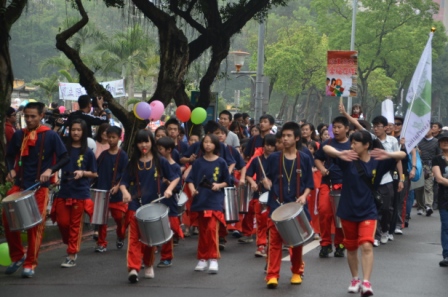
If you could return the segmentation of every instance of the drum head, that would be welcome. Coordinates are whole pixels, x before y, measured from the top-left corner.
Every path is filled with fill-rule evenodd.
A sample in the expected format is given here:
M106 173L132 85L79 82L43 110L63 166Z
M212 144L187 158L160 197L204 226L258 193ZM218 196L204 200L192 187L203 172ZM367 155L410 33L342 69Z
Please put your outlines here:
M182 206L188 201L188 197L184 192L180 192L178 202L177 201L178 206Z
M156 221L163 217L167 215L169 211L169 209L166 205L159 203L156 203L152 204L147 204L137 209L135 216L137 220L150 222L152 221Z
M30 196L34 195L34 191L32 191L28 190L30 191L25 191L13 193L14 194L9 195L2 200L2 203L10 202L18 200L29 197Z
M303 206L302 205L298 203L292 202L293 203L288 203L280 206L276 209L274 211L271 216L272 221L284 221L295 217L303 210Z

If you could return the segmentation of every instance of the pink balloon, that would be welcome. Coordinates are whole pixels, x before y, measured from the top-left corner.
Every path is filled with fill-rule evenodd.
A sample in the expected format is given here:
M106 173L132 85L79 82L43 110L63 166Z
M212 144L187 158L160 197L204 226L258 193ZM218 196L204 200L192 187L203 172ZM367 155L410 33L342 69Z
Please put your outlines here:
M59 106L58 108L61 114L63 114L64 113L66 109L65 106Z
M156 121L160 119L164 112L164 106L162 102L157 100L156 100L154 101L153 101L149 104L151 108L151 113L150 120L152 121Z

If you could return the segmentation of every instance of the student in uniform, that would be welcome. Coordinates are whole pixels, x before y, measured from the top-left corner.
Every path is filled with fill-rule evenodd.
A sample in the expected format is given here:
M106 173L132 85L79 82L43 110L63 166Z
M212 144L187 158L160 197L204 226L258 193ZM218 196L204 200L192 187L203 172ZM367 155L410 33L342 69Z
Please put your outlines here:
M56 196L53 206L54 215L64 243L67 244L67 257L60 267L69 268L76 266L77 254L80 250L83 222L83 214L87 206L87 200L90 199L90 179L98 176L95 156L92 150L88 148L87 141L88 131L86 122L80 118L72 120L69 129L69 136L67 144L67 148L70 158L70 162L63 166L62 170L60 188Z
M182 157L183 153L188 149L188 147L187 143L180 140L179 139L179 131L181 127L181 126L178 120L174 118L170 118L165 124L166 129L169 137L172 138L175 143L175 148L177 151L180 157Z
M271 133L271 130L275 123L275 120L273 116L267 114L260 116L259 130L260 128L260 134L255 136L251 137L244 151L244 157L246 161L255 155L261 155L262 148L263 144L263 138L267 135Z
M8 191L7 195L19 192L30 187L36 183L36 180L40 181L40 187L34 194L39 211L45 218L49 196L48 193L48 188L51 175L56 172L64 165L70 161L65 146L56 132L52 131L48 127L41 124L44 117L44 104L39 102L34 103L29 103L24 107L23 112L26 123L26 127L14 133L8 147L5 161L9 171L6 177L6 181L14 183L13 187ZM26 255L22 244L20 231L11 231L5 213L3 213L2 218L5 234L9 249L9 253L12 263L6 270L5 274L9 275L14 273L23 265L22 277L29 278L34 275L34 271L37 265L38 254L40 247L45 224L45 219L41 223L27 230L27 235L28 249ZM18 160L17 165L18 170L16 173L16 160Z
M378 189L383 175L395 168L397 161L406 157L406 153L401 151L389 152L377 148L382 146L378 139L372 140L372 135L364 130L356 132L350 136L351 150L339 151L328 144L323 147L324 152L331 157L336 158L335 163L341 168L343 176L341 196L336 215L340 217L344 236L343 244L347 250L348 263L352 276L352 280L348 289L349 294L361 292L362 296L373 296L373 290L370 282L370 278L373 266L373 246L378 215L377 207L375 203L374 192ZM358 262L362 263L363 281L359 279ZM358 258L358 249L361 249L361 261Z
M301 130L299 125L294 122L288 122L283 125L282 129L283 151L274 153L270 155L267 161L266 172L266 177L263 181L263 186L269 190L269 196L268 200L269 214L268 224L269 240L268 260L266 280L268 289L272 289L277 287L280 274L280 269L282 258L282 251L283 241L273 222L270 218L275 209L284 203L300 203L305 206L306 199L314 187L312 168L313 166L311 158L305 153L299 150L300 144ZM290 281L292 285L301 285L304 271L304 263L302 259L302 246L298 246L290 249L292 277ZM307 211L306 206L304 211Z
M174 240L179 240L179 238L183 238L183 233L180 225L176 195L178 195L182 186L179 182L173 192L174 195L171 198L162 200L162 203L169 207L169 217L170 227L174 234L170 241L162 245L161 252L161 257L160 261L156 267L162 268L171 267L174 256L173 250ZM163 137L157 141L157 146L159 154L163 157L168 161L173 172L180 178L182 175L181 171L181 167L175 162L171 156L172 152L175 148L175 144L173 139L169 137ZM164 184L163 187L164 189L168 187L170 183L168 180L164 180Z
M106 131L109 146L108 150L102 152L97 160L98 166L98 179L96 185L97 189L109 191L109 210L117 226L116 233L117 237L116 244L117 249L121 249L124 245L124 241L126 229L126 224L125 220L127 209L127 204L123 202L121 191L119 189L120 181L124 173L128 163L128 156L126 152L118 147L118 145L122 133L122 129L116 126L111 126ZM106 251L108 242L106 241L107 229L107 224L99 226L97 245L96 246L95 251L101 253Z
M127 219L129 223L127 261L128 273L128 280L132 283L138 282L138 276L142 263L142 258L145 266L144 278L154 278L154 272L153 268L155 247L144 246L140 241L140 234L137 221L135 217L136 210L140 207L147 204L163 195L166 199L170 199L180 179L172 169L168 161L164 158L159 156L155 140L151 132L144 130L139 130L136 136L133 147L133 154L120 184L120 189L123 195L123 201L128 203ZM167 179L170 183L166 190L162 193L163 179ZM127 189L131 187L130 191Z
M199 231L199 236L197 257L199 261L195 268L195 271L204 271L208 268L209 273L214 274L218 272L218 261L220 254L218 244L218 236L220 225L225 225L225 220L223 212L224 198L223 188L227 187L230 183L230 176L226 161L219 156L220 147L220 143L218 138L212 134L207 134L203 139L201 143L201 150L202 154L192 165L192 169L186 181L193 196L193 202L190 211L198 213ZM207 260L211 261L208 266Z
M247 182L250 184L253 192L253 198L251 201L249 208L249 213L253 212L255 215L257 228L256 233L256 242L257 248L255 252L255 257L267 257L267 252L266 248L267 244L267 221L268 213L265 208L265 207L260 204L259 199L260 195L268 191L263 186L262 181L265 177L263 173L267 167L267 159L276 149L276 136L269 134L263 140L263 155L257 157L252 160L247 168L246 177ZM250 226L243 225L243 230L247 229L250 230ZM252 228L253 224L251 224Z

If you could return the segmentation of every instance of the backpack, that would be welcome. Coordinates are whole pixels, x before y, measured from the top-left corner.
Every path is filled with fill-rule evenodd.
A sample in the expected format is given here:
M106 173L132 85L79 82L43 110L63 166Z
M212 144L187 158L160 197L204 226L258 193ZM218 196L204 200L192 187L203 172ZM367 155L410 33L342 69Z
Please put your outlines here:
M423 168L423 166L419 152L416 149L416 170L415 175L413 179L410 180L413 182L417 182L420 178L422 174ZM412 169L412 154L408 154L408 171L409 173Z

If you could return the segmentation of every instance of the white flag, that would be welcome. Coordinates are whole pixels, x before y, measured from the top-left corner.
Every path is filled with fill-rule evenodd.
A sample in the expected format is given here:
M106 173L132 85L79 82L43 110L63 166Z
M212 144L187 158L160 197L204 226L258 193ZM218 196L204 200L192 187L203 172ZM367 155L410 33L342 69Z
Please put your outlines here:
M431 94L432 72L432 48L431 43L433 35L433 32L431 32L425 48L414 73L407 93L406 100L410 103L405 117L403 129L404 132L401 136L405 138L405 145L408 153L423 139L430 128L431 114Z

